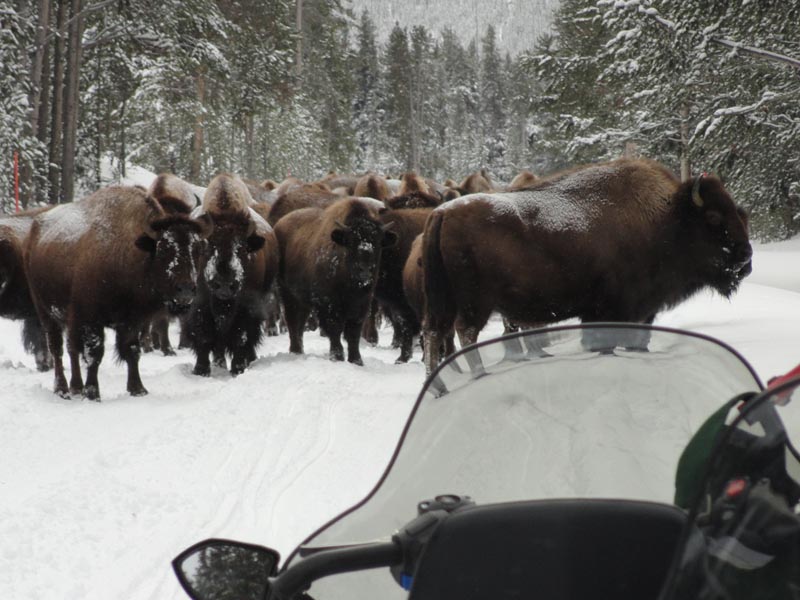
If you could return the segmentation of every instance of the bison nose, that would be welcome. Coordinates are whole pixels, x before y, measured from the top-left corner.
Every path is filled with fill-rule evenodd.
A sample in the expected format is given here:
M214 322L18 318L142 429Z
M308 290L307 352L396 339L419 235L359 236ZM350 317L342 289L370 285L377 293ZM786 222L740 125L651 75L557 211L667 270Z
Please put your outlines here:
M227 281L218 279L214 279L211 283L211 290L215 297L222 300L230 300L235 296L238 290L238 286L236 281Z
M737 247L734 257L738 264L744 265L750 262L753 253L751 245L747 243Z
M180 283L176 285L173 300L177 306L189 306L192 302L196 293L196 284L192 282L185 283Z

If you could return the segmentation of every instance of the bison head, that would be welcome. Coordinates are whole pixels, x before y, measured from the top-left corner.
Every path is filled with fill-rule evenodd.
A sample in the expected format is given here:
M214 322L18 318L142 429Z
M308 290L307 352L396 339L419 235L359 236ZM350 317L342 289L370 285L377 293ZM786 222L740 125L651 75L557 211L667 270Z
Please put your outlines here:
M209 239L203 270L203 279L211 295L217 300L229 303L237 297L244 284L246 268L251 259L251 255L264 247L269 225L252 210L248 213L234 213L215 220L214 232Z
M207 214L194 218L185 215L173 215L165 216L163 212L152 215L144 232L136 241L136 247L149 255L151 280L156 291L162 298L169 311L175 314L185 313L190 307L195 296L198 268L203 248L207 239L214 229L212 220Z
M365 289L372 286L376 278L382 249L394 245L397 240L397 235L390 229L392 223L384 224L378 221L365 218L352 219L347 225L337 221L336 226L331 233L332 241L346 250L346 264L351 282L356 288Z
M752 248L749 241L747 216L743 209L738 208L717 178L701 176L692 181L683 183L678 192L685 207L686 219L683 226L689 235L687 242L692 248L692 258L700 269L705 282L727 298L735 292L743 278L752 271Z

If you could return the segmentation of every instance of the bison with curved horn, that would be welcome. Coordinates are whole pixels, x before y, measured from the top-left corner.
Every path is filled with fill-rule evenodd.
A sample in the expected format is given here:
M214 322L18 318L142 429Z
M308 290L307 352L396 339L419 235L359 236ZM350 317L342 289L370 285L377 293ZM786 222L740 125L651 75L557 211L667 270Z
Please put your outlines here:
M201 275L198 296L186 321L189 343L197 357L193 373L204 376L210 375L209 355L213 352L216 365L226 368L226 354L231 356L231 375L241 374L256 357L255 350L261 340L263 323L267 317L267 295L278 269L277 241L271 227L250 205L250 195L243 181L237 177L221 173L208 185L201 208L196 214L206 213L212 217L214 228L201 260Z
M455 327L463 345L474 342L494 310L519 324L548 323L576 317L585 322L610 321L652 322L658 312L679 303L707 286L727 297L731 295L751 269L752 250L748 238L746 214L738 208L716 177L700 177L681 183L668 169L652 160L621 160L584 167L552 176L522 192L468 195L435 209L426 224L423 253L425 288L424 324L426 367L430 372L438 362L440 341Z
M214 228L208 215L195 219L182 212L167 213L157 199L141 188L115 186L102 189L79 202L59 206L36 217L26 246L26 265L32 296L41 322L46 331L55 369L55 392L65 397L72 393L99 400L98 370L104 354L104 326L116 329L116 348L119 358L128 364L127 390L132 395L146 394L138 369L140 350L139 334L143 325L165 306L175 314L187 312L195 296L198 263L205 240ZM68 350L71 366L71 379L68 387L62 362L63 327L67 329ZM88 364L85 386L80 371L81 354Z
M344 350L340 339L343 332L348 346L348 362L362 365L359 343L363 322L368 311L377 278L382 249L395 243L397 237L380 219L380 212L387 210L380 201L363 198L346 198L324 209L307 208L294 211L281 219L275 227L280 249L279 287L290 337L290 352L303 353L303 327L312 308L317 314L320 325L330 340L330 355L333 360L344 360Z

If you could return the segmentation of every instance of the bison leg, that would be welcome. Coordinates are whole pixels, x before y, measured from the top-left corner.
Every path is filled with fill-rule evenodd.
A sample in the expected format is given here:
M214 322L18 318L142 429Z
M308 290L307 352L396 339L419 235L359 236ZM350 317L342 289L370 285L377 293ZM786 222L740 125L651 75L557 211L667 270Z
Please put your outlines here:
M140 344L143 352L148 353L153 352L155 346L152 333L151 332L151 322L149 321L141 328L140 337Z
M154 346L161 351L164 356L173 356L177 354L172 347L170 342L168 330L169 330L169 317L161 317L154 320L152 328Z
M188 318L189 317L185 316L180 318L180 327L179 342L178 349L192 348L191 339L187 322Z
M363 323L362 334L363 337L366 342L372 345L377 345L379 338L377 327L378 311L378 305L374 297L370 304L370 308L366 318Z
M344 329L344 333L348 348L348 362L361 366L364 364L360 354L360 350L359 346L360 340L360 336L363 326L362 322L355 320L349 320L345 322Z
M310 312L309 308L303 305L293 298L284 295L283 300L285 318L289 332L290 340L290 348L290 353L303 354L303 334L306 321Z
M227 362L225 348L224 344L219 341L215 345L212 352L213 360L214 365L223 369L227 369Z
M436 331L429 330L424 332L423 337L423 346L426 374L430 375L438 365L441 359L441 346L442 342L440 334Z
M196 354L196 361L192 373L195 375L207 377L210 376L211 369L210 358L211 349L209 345L202 347L197 347L194 349Z
M67 349L69 356L71 369L70 386L70 393L73 395L82 395L84 392L84 384L81 373L81 368L80 357L84 349L84 337L85 333L84 326L72 319L67 327Z
M84 389L84 395L87 399L99 401L100 397L98 376L98 372L100 364L104 355L104 331L103 327L89 327L87 326L83 328L83 355L87 365L87 372L86 383Z
M65 376L63 364L63 335L61 325L54 320L41 321L45 329L49 350L53 359L54 373L54 392L65 399L70 397L68 384Z
M341 322L337 319L332 318L328 313L318 309L317 313L320 329L326 331L329 342L329 355L331 360L336 361L344 361L344 349L341 341L341 337L343 329ZM357 333L357 338L360 337L361 327L360 322Z
M395 363L400 364L408 362L412 357L414 340L419 333L420 326L418 320L412 311L405 312L400 310L396 310L392 312L392 320L396 337L399 339L399 345L401 352Z
M41 372L49 370L52 366L52 358L48 349L46 334L38 318L34 316L24 319L22 331L23 343L25 350L33 355L35 359L37 370Z
M127 387L127 391L133 396L142 396L148 393L141 380L138 365L141 352L139 342L138 330L125 327L118 327L116 334L116 347L119 358L126 362L128 368Z
M257 358L255 349L261 340L262 323L260 319L254 318L243 317L236 329L235 344L231 365L231 372L233 376L243 372Z

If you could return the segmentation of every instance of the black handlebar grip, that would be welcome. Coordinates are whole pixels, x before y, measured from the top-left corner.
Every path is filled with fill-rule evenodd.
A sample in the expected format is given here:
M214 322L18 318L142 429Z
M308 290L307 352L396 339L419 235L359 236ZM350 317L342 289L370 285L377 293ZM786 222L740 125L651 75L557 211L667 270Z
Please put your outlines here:
M394 542L385 542L323 551L311 555L272 579L268 596L269 600L290 600L297 594L307 589L312 582L326 576L381 567L390 567L403 561L403 553L399 544Z

